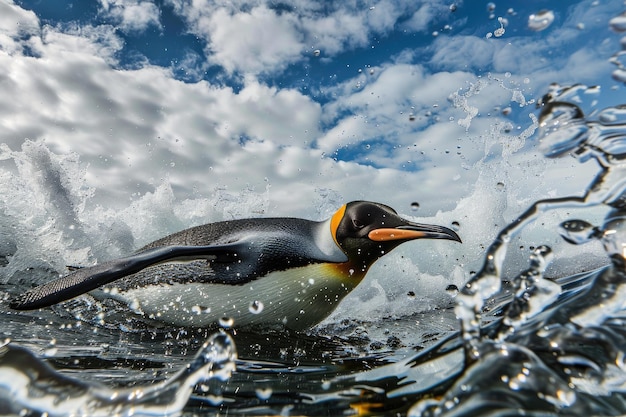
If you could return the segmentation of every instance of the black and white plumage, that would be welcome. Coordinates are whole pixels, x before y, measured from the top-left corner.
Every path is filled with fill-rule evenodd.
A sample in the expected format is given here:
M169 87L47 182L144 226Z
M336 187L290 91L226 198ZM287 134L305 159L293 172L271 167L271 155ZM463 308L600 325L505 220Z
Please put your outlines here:
M213 325L222 317L233 318L235 325L282 324L294 329L303 329L316 324L329 315L341 300L362 280L370 266L379 258L404 242L420 238L448 239L460 242L458 235L447 227L409 222L401 217L390 207L376 203L357 201L342 206L329 220L319 222L294 218L265 218L225 221L190 228L157 240L130 256L79 269L66 276L32 289L13 300L11 307L18 310L43 308L103 287L103 291L93 292L94 296L113 298L128 304L136 312L169 324L196 327Z

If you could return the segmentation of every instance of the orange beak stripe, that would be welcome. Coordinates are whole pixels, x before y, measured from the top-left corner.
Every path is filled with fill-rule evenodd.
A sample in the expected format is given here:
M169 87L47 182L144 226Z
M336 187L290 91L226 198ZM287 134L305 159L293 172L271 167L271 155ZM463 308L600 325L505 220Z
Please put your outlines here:
M427 233L419 231L411 230L400 229L390 228L379 228L381 229L376 229L369 232L368 236L369 240L381 242L383 241L402 240L407 240L427 237Z

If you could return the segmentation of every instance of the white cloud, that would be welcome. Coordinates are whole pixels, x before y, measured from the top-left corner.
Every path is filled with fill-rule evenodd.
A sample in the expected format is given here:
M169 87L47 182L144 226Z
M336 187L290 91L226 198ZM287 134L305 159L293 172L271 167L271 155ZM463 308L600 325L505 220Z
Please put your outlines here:
M40 25L39 20L34 12L25 10L16 5L11 1L0 2L0 51L10 54L16 53L24 51L24 47L28 47L28 42L23 40L39 35L40 29Z
M268 74L282 71L289 65L302 59L305 55L317 49L321 50L324 57L332 57L347 50L371 45L374 35L383 36L392 31L400 20L418 6L412 1L400 1L382 0L370 6L354 1L321 4L294 0L281 3L285 8L277 12L272 3L264 1L227 2L206 0L190 2L179 0L169 0L175 11L188 21L190 31L206 41L209 60L224 67L229 73L258 74L263 73ZM429 10L442 10L442 3L429 6ZM432 15L424 16L424 21L437 17L434 11Z
M415 32L427 32L433 22L438 20L442 16L450 13L449 5L443 4L439 4L423 3L412 15L410 19L403 23L403 27Z
M145 0L99 0L101 5L100 13L109 18L123 31L128 32L142 32L151 27L161 28L159 7L153 2Z
M26 36L30 36L37 35L39 31L39 20L34 12L23 9L15 4L14 2L9 0L0 3L0 33L13 37L22 38Z
M264 6L255 7L248 12L234 11L221 7L216 10L212 8L200 8L186 7L184 12L193 25L193 31L207 40L207 54L210 62L220 65L230 73L237 71L247 74L268 73L281 70L298 59L304 51L303 36L297 29L297 18L288 12L279 16L276 12Z

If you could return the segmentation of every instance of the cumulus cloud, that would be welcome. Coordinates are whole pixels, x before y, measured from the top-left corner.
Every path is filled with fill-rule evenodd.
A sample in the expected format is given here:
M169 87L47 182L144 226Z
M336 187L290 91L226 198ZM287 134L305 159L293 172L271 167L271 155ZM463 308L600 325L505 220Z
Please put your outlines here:
M423 3L412 15L407 21L403 23L403 27L416 32L426 32L434 22L438 20L443 15L450 14L450 6L445 4L427 3Z
M38 37L40 30L40 23L35 13L23 9L11 2L0 2L0 50L10 54L24 52L24 48L28 48L29 45L27 40L32 37Z
M374 36L383 36L393 30L399 22L403 22L412 11L418 7L415 2L407 0L400 1L382 0L371 6L356 2L341 2L321 4L296 0L284 2L278 10L270 1L245 1L236 3L208 0L190 2L183 0L170 0L169 4L188 22L190 31L206 41L207 55L212 62L223 67L230 73L240 72L244 74L274 73L283 71L287 66L302 59L305 53L318 49L327 57L332 57L349 49L370 46ZM427 7L430 11L441 10L444 6L442 1ZM424 22L433 17L434 13L423 17ZM406 30L415 30L409 24Z
M159 7L152 1L144 0L99 0L101 5L100 12L103 16L111 19L123 32L141 32L151 27L161 28Z

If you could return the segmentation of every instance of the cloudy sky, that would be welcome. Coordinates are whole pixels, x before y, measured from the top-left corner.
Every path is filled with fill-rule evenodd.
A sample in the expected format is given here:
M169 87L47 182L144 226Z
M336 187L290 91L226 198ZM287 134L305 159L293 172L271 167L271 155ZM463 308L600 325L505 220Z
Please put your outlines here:
M288 215L321 218L347 200L364 199L388 203L404 213L427 217L443 213L443 219L460 221L465 235L476 235L467 222L492 233L494 204L507 221L537 197L579 193L587 183L594 166L579 167L574 159L545 160L537 149L535 104L552 83L601 85L601 103L616 104L624 87L612 79L609 57L620 49L620 35L609 30L608 20L623 11L620 2L604 0L560 2L515 1L505 4L471 1L359 0L341 2L242 0L178 0L22 1L0 0L0 167L9 172L36 153L30 140L41 145L69 179L75 194L84 193L81 203L95 210L131 210L143 200L146 213L130 227L151 223L147 211L158 211L165 200L180 214L181 221L139 235L146 240L194 223L244 215ZM420 203L417 212L410 209L413 202Z

